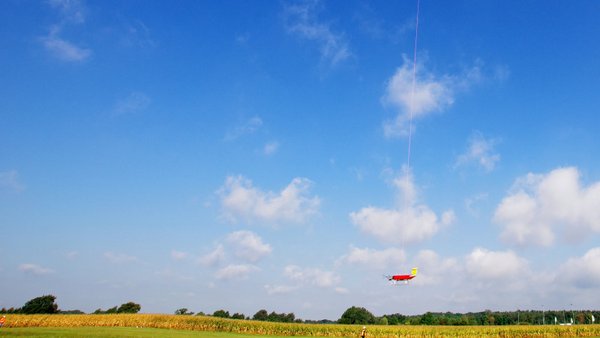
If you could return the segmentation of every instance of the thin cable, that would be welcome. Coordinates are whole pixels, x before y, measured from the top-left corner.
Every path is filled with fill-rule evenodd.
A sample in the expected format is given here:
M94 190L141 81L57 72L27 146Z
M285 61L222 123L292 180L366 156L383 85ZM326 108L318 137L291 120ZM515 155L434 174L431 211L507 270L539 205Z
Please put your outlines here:
M417 0L416 22L415 31L414 47L413 56L413 71L412 86L410 102L409 115L409 131L408 144L407 171L410 171L411 144L412 142L412 123L414 108L414 98L416 82L417 51L418 36L419 16L420 0Z

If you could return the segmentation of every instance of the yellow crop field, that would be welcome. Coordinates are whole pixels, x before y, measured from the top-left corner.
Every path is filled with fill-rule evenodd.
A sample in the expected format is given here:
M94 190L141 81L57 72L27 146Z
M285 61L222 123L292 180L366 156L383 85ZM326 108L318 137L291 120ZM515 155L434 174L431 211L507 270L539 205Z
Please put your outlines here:
M347 337L359 337L361 326L357 325L278 323L227 319L199 316L186 316L147 314L106 314L104 315L8 315L5 327L134 327L157 328L234 333L245 334L281 336ZM368 326L368 338L415 337L600 337L600 325L581 325L565 326L547 325L493 326L402 326Z

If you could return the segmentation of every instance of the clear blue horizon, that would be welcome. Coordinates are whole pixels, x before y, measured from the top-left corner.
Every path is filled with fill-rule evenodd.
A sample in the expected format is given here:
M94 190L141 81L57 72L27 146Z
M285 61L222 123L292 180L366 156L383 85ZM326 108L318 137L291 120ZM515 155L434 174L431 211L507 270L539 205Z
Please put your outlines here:
M171 313L180 308L211 313L220 309L252 315L261 309L295 314L302 319L337 319L349 306L363 306L375 314L494 310L594 308L600 287L600 122L598 115L600 79L599 2L420 2L416 82L411 100L416 0L391 3L354 1L202 2L80 1L76 0L8 1L0 2L0 66L0 234L0 307L17 307L35 296L54 294L60 307L88 312L132 301L142 304L142 312ZM419 266L419 275L407 286L389 286L382 275L408 272ZM412 126L410 168L407 167L408 130Z

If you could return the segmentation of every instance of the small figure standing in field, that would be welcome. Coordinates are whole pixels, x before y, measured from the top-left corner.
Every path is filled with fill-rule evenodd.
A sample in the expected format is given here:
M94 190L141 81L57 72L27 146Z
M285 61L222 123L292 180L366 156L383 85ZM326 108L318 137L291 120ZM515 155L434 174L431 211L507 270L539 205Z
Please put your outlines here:
M0 328L3 327L4 323L5 324L6 317L4 314L0 319Z
M363 326L360 336L362 338L366 338L366 326Z

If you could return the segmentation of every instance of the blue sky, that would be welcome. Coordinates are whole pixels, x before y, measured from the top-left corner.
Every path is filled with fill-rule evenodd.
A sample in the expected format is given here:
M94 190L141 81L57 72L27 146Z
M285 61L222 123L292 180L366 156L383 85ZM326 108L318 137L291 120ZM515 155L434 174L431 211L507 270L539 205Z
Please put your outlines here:
M0 3L0 220L0 307L17 307L37 295L54 294L61 308L91 311L135 300L145 312L171 313L181 307L209 313L220 309L252 315L260 309L294 313L302 319L337 319L349 306L363 306L375 314L439 311L594 308L600 287L600 184L599 139L600 33L598 2L421 1L414 96L412 83L416 1L366 1L178 2L49 0L45 1L8 1ZM409 286L390 286L381 275L406 272L418 265L419 275ZM411 133L410 168L408 162L409 129Z

